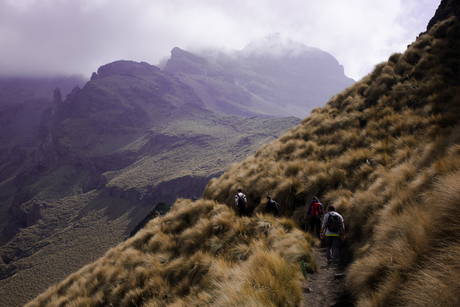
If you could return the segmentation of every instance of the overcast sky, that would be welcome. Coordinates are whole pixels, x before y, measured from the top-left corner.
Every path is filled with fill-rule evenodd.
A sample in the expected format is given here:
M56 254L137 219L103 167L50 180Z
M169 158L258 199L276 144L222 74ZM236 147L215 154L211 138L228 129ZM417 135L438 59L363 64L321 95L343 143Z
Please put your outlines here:
M82 74L87 77L100 66L121 59L147 62L156 66L162 59L169 57L171 49L175 47L190 51L205 47L221 47L240 50L254 39L259 39L275 32L308 46L319 48L331 54L344 66L346 75L357 80L368 74L379 63L385 61L395 52L403 52L419 33L426 30L426 26L440 4L440 0L246 0L65 0L0 0L0 74L32 74L36 75L51 74Z

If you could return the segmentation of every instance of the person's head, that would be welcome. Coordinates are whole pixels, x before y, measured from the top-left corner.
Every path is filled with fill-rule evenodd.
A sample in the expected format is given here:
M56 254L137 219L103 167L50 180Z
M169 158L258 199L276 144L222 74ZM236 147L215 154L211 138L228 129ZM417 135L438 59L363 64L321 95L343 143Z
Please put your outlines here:
M240 188L236 191L238 192L242 192L242 189Z
M315 195L312 199L314 201L318 201L318 199Z
M335 206L331 205L330 205L328 209L330 211L335 211Z
M267 200L271 200L271 196L268 195L267 198Z

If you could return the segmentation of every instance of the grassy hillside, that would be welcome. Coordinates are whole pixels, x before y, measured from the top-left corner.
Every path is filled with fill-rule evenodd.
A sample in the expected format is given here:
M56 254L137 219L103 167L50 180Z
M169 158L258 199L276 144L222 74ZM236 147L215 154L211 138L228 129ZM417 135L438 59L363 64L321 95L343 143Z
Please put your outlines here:
M119 61L101 67L82 89L76 88L63 100L60 91L55 91L52 107L44 112L38 135L38 143L33 154L27 153L28 162L19 175L0 183L0 306L20 306L78 269L102 256L107 250L123 241L140 221L161 201L171 204L179 197L200 197L209 179L220 175L232 164L255 152L260 146L275 139L302 121L298 118L244 118L217 114L203 108L201 100L194 94L192 89L159 69L146 63Z
M315 270L315 264L310 253L311 237L296 228L294 222L289 219L276 219L272 216L258 215L252 218L238 218L233 210L224 205L211 201L200 200L195 202L182 199L176 202L171 210L166 216L152 220L147 226L133 237L107 252L105 256L71 275L61 283L51 288L25 306L200 306L213 304L219 306L296 306L301 297L301 289L299 281L301 277L300 263L302 259L307 265L305 272Z
M434 26L409 47L405 53L392 55L388 61L377 66L373 73L335 97L322 109L317 109L298 126L277 140L264 146L253 156L247 158L242 163L232 166L226 174L208 184L204 197L232 205L232 191L242 186L255 213L262 211L264 198L268 193L281 204L283 215L292 217L300 227L305 221L307 205L313 195L319 196L325 206L334 205L344 215L348 235L347 242L352 248L355 257L347 276L347 285L360 306L452 306L460 303L458 283L454 282L460 276L459 261L460 243L457 237L460 230L460 130L458 123L460 112L460 45L460 26L457 18L453 17Z
M316 194L325 206L334 205L344 217L347 231L347 242L353 253L353 260L348 269L346 284L357 306L456 306L460 304L458 279L460 275L459 255L460 251L460 129L458 125L460 110L460 22L454 16L433 26L410 46L404 54L393 54L387 62L379 64L370 75L330 100L324 108L315 110L297 126L277 140L263 146L255 154L232 166L224 175L209 182L202 201L179 200L165 217L153 219L147 226L133 237L110 251L103 257L73 274L32 301L26 306L199 306L298 306L300 299L301 261L307 262L309 271L316 269L310 254L311 237L297 229L305 223L308 201ZM235 191L240 187L246 192L253 217L237 218L232 210ZM283 219L262 215L263 199L268 193L280 203Z

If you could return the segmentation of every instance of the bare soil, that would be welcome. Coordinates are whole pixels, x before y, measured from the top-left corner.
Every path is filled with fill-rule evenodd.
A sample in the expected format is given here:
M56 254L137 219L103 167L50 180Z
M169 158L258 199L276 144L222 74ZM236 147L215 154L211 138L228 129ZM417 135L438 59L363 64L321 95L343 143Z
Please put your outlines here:
M326 256L326 247L314 247L313 254L318 265L318 271L310 275L310 280L303 284L303 291L304 289L303 299L300 306L303 307L328 307L332 306L339 307L346 307L353 306L353 304L346 289L346 268L349 261L349 253L345 246L341 248L339 263L338 265L334 265L328 262Z

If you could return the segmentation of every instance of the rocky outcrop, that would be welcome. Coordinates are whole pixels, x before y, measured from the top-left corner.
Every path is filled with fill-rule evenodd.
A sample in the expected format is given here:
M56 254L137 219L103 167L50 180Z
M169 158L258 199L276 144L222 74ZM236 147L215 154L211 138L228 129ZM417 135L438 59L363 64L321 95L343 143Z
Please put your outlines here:
M56 128L58 124L68 117L70 116L70 111L66 110L64 102L62 101L62 97L59 87L54 90L53 102L51 107L44 111L41 123L38 132L38 144L37 148L34 153L34 163L41 163L46 160L54 160L55 156L55 150L54 141Z

